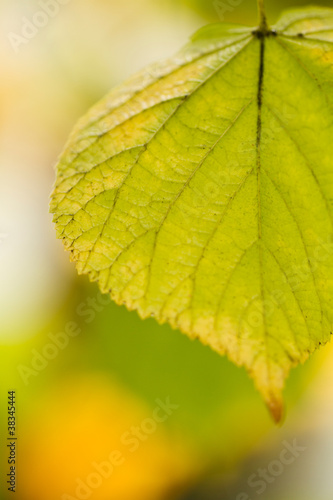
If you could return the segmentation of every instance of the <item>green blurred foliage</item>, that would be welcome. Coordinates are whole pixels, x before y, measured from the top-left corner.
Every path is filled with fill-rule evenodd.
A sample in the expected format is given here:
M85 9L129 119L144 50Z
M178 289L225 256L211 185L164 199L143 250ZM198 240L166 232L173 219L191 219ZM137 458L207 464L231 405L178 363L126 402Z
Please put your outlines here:
M256 0L212 0L208 1L204 0L181 0L186 6L192 8L209 22L216 22L220 21L229 22L234 22L242 24L253 25L257 22L257 4ZM289 9L295 7L303 7L316 4L317 6L329 7L333 6L331 0L320 0L319 2L299 0L265 0L265 4L268 18L271 24L275 22L282 10ZM167 0L173 2L175 6L180 3L176 0ZM225 12L222 20L219 12Z

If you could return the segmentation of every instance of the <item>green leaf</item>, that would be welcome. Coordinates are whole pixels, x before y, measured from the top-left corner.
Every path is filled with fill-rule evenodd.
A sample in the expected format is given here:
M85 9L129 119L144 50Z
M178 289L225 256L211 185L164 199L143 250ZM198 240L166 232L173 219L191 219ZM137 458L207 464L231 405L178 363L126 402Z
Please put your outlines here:
M248 370L276 420L280 420L282 412L282 389L290 368L305 360L318 346L329 340L333 318L333 113L333 9L309 9L286 12L272 29L264 33L246 27L218 24L201 29L178 55L164 63L152 66L111 92L78 123L57 166L57 179L51 203L58 236L71 252L79 273L85 273L118 303L137 310L142 318L154 315L159 322L166 322L217 350Z

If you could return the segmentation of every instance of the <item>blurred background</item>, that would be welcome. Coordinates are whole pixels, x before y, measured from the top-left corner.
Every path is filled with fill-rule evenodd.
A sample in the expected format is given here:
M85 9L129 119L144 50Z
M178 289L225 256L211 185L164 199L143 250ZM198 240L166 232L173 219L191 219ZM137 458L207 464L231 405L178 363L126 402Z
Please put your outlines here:
M7 489L7 391L16 390L17 418L17 497L21 500L69 500L90 498L94 500L252 500L257 498L273 500L331 500L333 491L331 467L333 456L333 346L322 349L305 365L293 371L286 388L287 419L281 428L274 426L261 400L245 372L199 343L151 320L144 321L99 295L97 286L78 276L55 233L48 207L56 160L76 120L112 87L146 65L175 53L194 31L206 23L222 21L256 25L256 0L30 0L1 0L0 83L0 402L0 447L1 499L12 498ZM300 0L266 0L268 17L272 24L281 9L308 4ZM287 452L288 464L280 460ZM331 2L322 0L321 5L329 6Z

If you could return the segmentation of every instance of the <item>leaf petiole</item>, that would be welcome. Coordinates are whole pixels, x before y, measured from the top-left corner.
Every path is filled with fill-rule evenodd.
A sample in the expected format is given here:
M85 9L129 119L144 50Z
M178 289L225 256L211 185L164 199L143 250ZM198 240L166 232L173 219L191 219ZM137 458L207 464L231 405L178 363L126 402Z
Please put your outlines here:
M264 0L257 0L258 4L259 25L259 29L262 33L266 34L268 30L268 26L265 11Z

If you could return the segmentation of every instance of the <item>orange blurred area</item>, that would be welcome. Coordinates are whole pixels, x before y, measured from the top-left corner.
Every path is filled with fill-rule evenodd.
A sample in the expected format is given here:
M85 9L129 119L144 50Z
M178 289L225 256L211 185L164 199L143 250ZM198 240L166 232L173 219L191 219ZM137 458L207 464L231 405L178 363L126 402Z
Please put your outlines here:
M173 412L177 411L178 405L166 398L157 399L155 407L149 407L114 382L112 383L103 376L94 375L63 381L52 390L52 397L46 398L35 409L30 423L22 430L24 436L20 444L20 451L22 458L22 471L20 477L21 498L31 498L44 500L46 490L48 500L80 498L92 498L100 500L115 498L122 500L138 499L149 500L166 498L169 493L185 484L196 472L198 463L193 452L175 433L166 431L164 423ZM38 414L43 420L37 418Z

